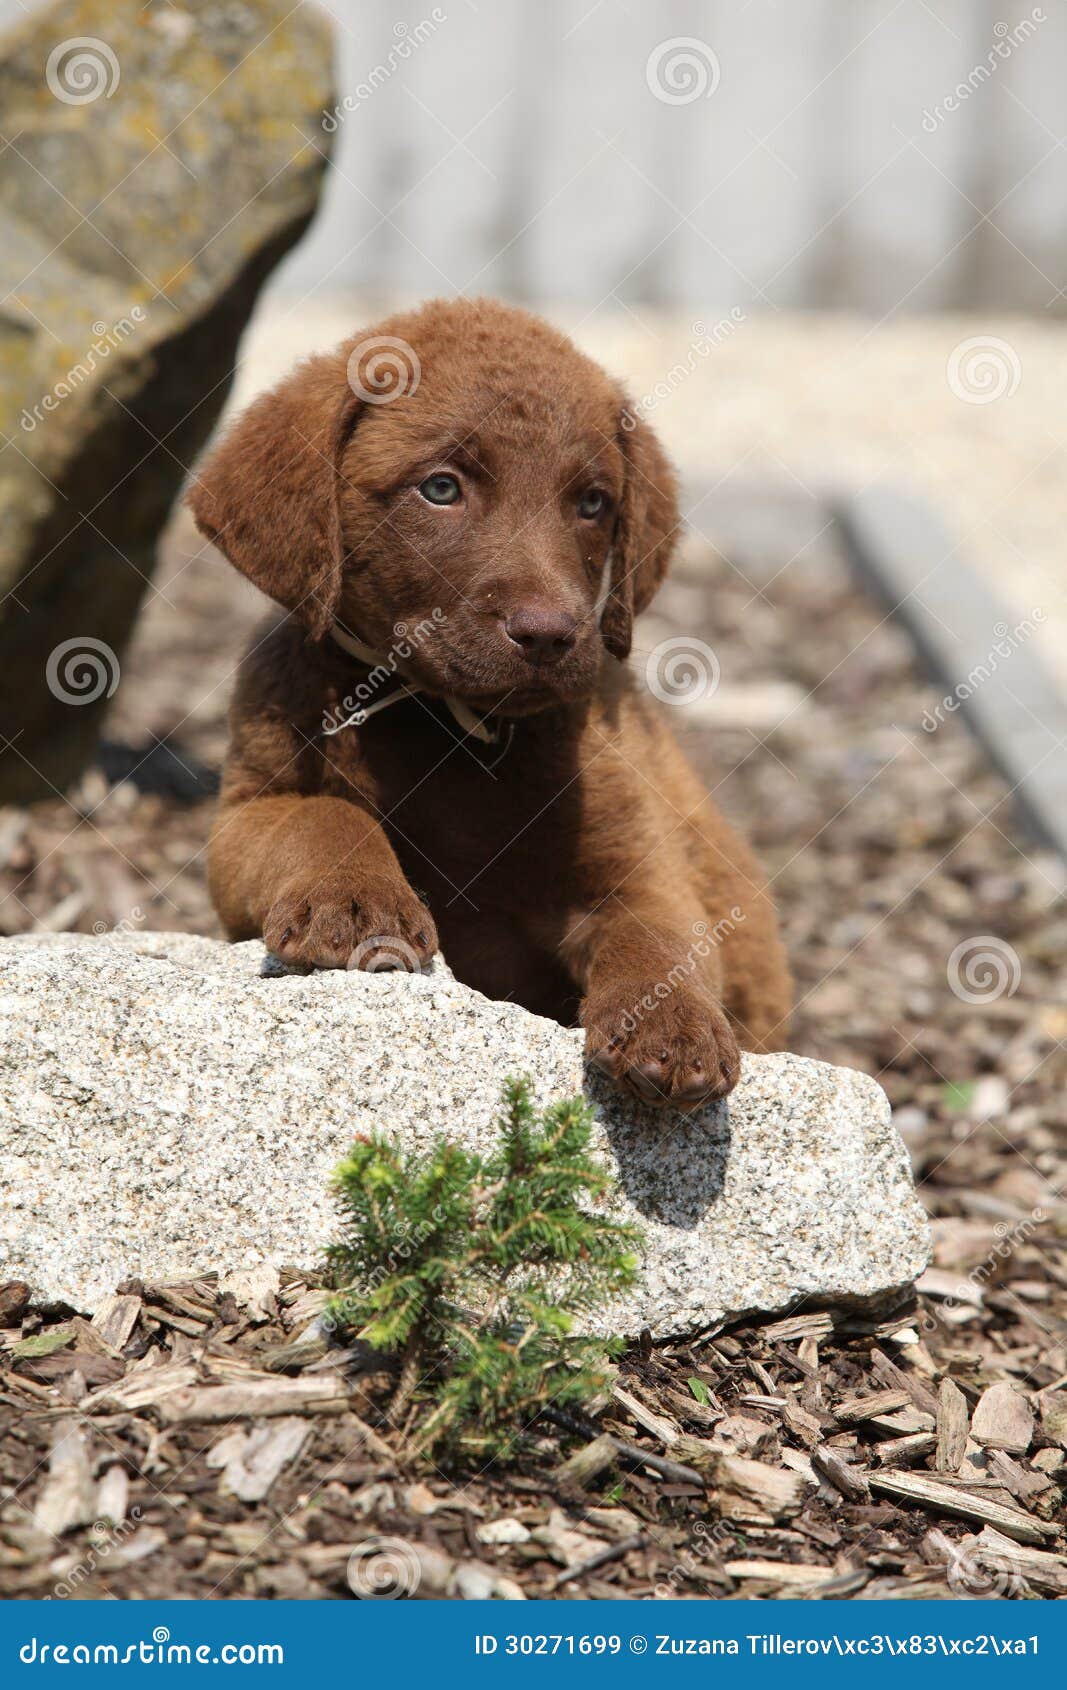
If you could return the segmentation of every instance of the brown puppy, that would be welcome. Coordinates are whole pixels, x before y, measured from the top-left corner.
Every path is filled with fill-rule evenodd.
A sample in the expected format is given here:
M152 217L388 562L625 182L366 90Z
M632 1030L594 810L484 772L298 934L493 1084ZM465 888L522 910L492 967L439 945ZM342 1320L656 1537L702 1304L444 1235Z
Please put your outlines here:
M625 667L634 621L662 580L679 526L674 477L652 432L605 373L541 320L491 301L432 302L307 363L243 414L205 462L189 499L199 526L236 567L285 608L245 659L232 708L232 743L209 860L214 901L232 938L258 937L290 963L331 967L421 966L441 946L458 978L484 993L587 1028L587 1056L643 1100L690 1110L736 1084L739 1051L777 1048L789 1008L789 984L771 905L750 852L724 823L676 747L659 706Z

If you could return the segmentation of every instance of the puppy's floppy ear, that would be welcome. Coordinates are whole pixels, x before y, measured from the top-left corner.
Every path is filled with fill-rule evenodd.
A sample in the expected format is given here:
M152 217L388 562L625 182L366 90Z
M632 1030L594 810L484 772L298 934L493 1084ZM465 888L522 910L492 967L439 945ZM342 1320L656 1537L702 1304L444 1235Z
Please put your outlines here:
M195 475L187 497L199 530L256 586L305 621L314 637L321 637L331 625L340 589L343 549L338 504L341 458L360 411L360 400L348 384L345 357L337 352L310 358L278 387L256 399L237 419Z
M601 621L602 643L612 655L624 660L631 648L634 616L647 607L665 574L681 527L675 475L651 427L628 405L622 411L616 437L625 462L625 478L613 537L611 575Z

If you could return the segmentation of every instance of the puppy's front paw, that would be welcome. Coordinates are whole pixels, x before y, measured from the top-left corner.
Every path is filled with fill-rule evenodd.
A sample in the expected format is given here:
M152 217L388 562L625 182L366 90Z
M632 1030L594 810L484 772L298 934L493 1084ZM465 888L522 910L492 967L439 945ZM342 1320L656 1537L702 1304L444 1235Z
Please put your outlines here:
M291 966L418 972L439 948L436 929L430 913L403 879L330 876L309 887L291 890L280 896L270 908L262 931L266 948Z
M678 988L665 997L657 994L656 986L638 985L632 988L616 987L610 993L591 995L583 1006L582 1020L586 1028L586 1059L645 1104L689 1113L729 1093L738 1082L741 1056L727 1016L714 1001L691 989Z

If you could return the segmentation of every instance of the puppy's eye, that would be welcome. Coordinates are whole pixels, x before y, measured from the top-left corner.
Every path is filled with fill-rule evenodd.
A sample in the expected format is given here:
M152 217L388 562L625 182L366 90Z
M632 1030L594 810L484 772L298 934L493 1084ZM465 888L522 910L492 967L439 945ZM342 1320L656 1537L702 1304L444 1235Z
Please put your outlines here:
M603 514L607 503L606 495L599 489L591 488L585 491L578 500L577 507L578 516L586 520L595 520Z
M418 485L418 491L423 498L433 505L446 506L456 503L461 497L461 487L457 478L450 474L438 473L430 476Z

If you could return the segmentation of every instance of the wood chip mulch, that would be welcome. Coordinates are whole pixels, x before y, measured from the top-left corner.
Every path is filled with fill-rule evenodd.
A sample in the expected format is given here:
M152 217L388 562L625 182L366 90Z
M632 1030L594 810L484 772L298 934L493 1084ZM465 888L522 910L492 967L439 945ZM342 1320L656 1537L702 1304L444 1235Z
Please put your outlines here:
M427 1596L856 1596L871 1598L1067 1595L1063 1489L1067 1476L1067 1392L1054 1355L1032 1342L990 1347L942 1317L930 1297L877 1322L814 1311L722 1332L696 1346L634 1347L594 1420L576 1436L547 1423L516 1471L452 1473L400 1465L386 1412L394 1382L361 1353L324 1346L313 1325L325 1294L299 1277L262 1272L224 1287L211 1277L152 1286L131 1280L89 1320L65 1310L30 1311L17 1283L1 1288L0 1468L11 1488L0 1508L0 1588L5 1596L331 1597L401 1588Z
M419 1596L1049 1598L1067 1595L1067 991L1064 868L1024 838L1006 792L950 712L933 734L920 724L937 699L900 635L852 584L828 533L799 557L711 559L667 590L661 622L646 626L638 661L679 628L706 640L721 667L719 691L678 723L723 806L750 831L772 875L799 985L793 1048L875 1073L889 1094L932 1219L936 1254L914 1301L875 1320L808 1309L714 1333L693 1346L634 1346L592 1422L539 1427L531 1453L514 1471L450 1473L399 1466L386 1410L392 1385L363 1354L325 1348L313 1331L322 1291L294 1275L124 1285L90 1321L69 1308L32 1309L18 1284L0 1285L0 1594L7 1596ZM131 924L212 932L201 856L210 806L182 792L119 780L113 760L70 798L0 815L0 920L4 931ZM226 653L249 613L226 577L180 560L165 613L146 617L112 732L135 721L162 736L207 695L177 748L210 765L221 743ZM993 937L1001 967L984 988L966 947Z

